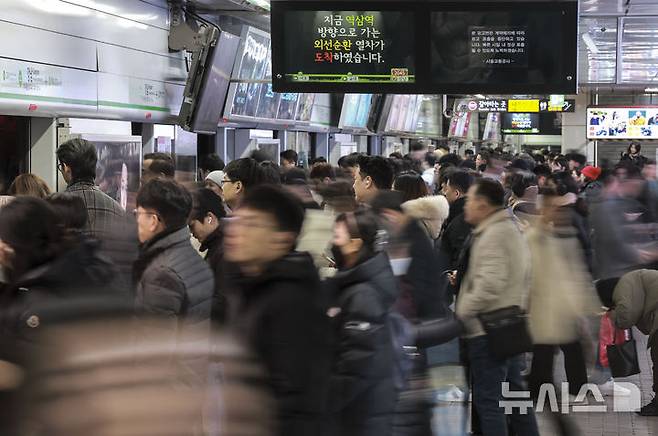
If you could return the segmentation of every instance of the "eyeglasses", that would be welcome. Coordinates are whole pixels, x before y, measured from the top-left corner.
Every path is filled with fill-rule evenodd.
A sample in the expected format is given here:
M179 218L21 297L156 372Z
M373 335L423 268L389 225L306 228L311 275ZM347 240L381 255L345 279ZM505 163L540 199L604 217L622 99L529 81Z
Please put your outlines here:
M229 179L223 179L222 181L221 179L221 182L220 186L222 187L225 185L223 184L230 183L235 183L237 182Z
M157 213L153 212L143 211L139 211L138 209L134 209L133 211L133 215L137 218L139 214L146 215L151 215L155 216L158 220L161 220L161 218Z

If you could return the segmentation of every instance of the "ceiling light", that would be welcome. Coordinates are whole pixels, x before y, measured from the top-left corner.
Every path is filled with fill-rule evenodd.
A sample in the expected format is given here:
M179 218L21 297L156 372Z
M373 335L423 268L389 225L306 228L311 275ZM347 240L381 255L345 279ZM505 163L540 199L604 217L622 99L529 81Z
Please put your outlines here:
M649 87L645 89L645 93L658 93L658 87Z
M486 99L486 97L484 95L480 94L476 94L475 97L479 99Z

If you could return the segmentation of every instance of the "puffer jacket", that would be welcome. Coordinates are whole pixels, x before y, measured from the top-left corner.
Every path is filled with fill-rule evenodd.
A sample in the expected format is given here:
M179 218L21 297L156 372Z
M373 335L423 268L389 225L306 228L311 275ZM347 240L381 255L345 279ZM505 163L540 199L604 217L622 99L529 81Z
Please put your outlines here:
M658 270L641 269L628 273L621 277L614 290L613 297L614 306L613 321L618 328L625 329L635 326L643 333L647 335L654 335L658 329Z
M391 435L397 394L392 375L394 370L394 357L390 332L386 323L387 316L397 296L398 291L387 255L380 253L353 268L338 272L328 283L335 299L334 324L336 341L330 389L329 404L332 410L331 434L346 436L386 436Z
M141 319L158 318L158 329L166 328L167 332L157 332L161 337L168 333L172 345L209 343L210 321L214 283L212 272L190 243L189 228L185 227L178 230L162 234L147 242L141 247L140 255L134 266L133 273L136 286L135 309ZM168 320L166 324L161 323L162 318Z

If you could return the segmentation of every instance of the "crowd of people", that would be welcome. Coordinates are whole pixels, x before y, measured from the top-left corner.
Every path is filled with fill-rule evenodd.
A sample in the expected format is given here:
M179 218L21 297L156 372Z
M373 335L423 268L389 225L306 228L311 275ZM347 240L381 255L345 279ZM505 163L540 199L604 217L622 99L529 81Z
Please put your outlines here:
M416 387L431 364L429 348L449 338L414 349L413 358L400 351L413 340L408 328L439 320L459 325L461 354L472 388L474 411L473 431L486 435L539 434L534 413L505 415L499 403L505 381L512 390L524 390L527 383L534 399L545 384L552 383L555 350L563 350L571 401L588 401L576 397L597 371L604 394L625 395L601 365L589 321L598 319L606 306L618 328L637 327L649 336L655 362L658 300L658 251L655 242L658 202L656 163L639 156L640 146L635 143L617 165L588 166L586 157L577 153L506 153L501 149L467 150L463 156L413 141L408 155L372 156L356 152L340 158L337 167L318 157L302 169L294 150L281 153L281 166L258 153L226 163L212 155L201 162L199 186L184 186L176 182L174 162L169 154L155 153L144 156L142 183L133 213L124 210L94 184L97 157L94 145L75 138L57 149L58 167L68 186L64 192L53 194L44 182L32 174L20 175L0 203L1 359L20 366L33 349L44 346L38 332L49 327L48 312L52 306L80 307L67 302L81 300L114 301L139 322L135 329L145 336L153 332L150 322L156 319L158 333L175 347L207 345L213 328L228 331L251 349L265 370L268 391L274 398L276 434L288 436L320 434L352 436L431 435L431 400L410 401L402 393ZM528 313L528 328L533 341L530 365L523 353L502 357L493 345L483 316L514 306ZM175 362L188 373L204 381L207 371L197 357ZM658 399L642 408L643 415L658 416Z

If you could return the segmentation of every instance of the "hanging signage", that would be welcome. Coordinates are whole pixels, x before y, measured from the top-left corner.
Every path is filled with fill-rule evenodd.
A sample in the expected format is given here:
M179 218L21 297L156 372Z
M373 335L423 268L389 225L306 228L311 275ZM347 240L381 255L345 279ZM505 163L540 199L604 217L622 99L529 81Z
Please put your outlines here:
M520 100L490 99L484 99L482 100L473 100L469 101L468 106L469 111L477 111L486 113L497 112L524 113L562 112L575 112L575 100L572 99L566 100L560 104L554 105L551 100L545 99Z

